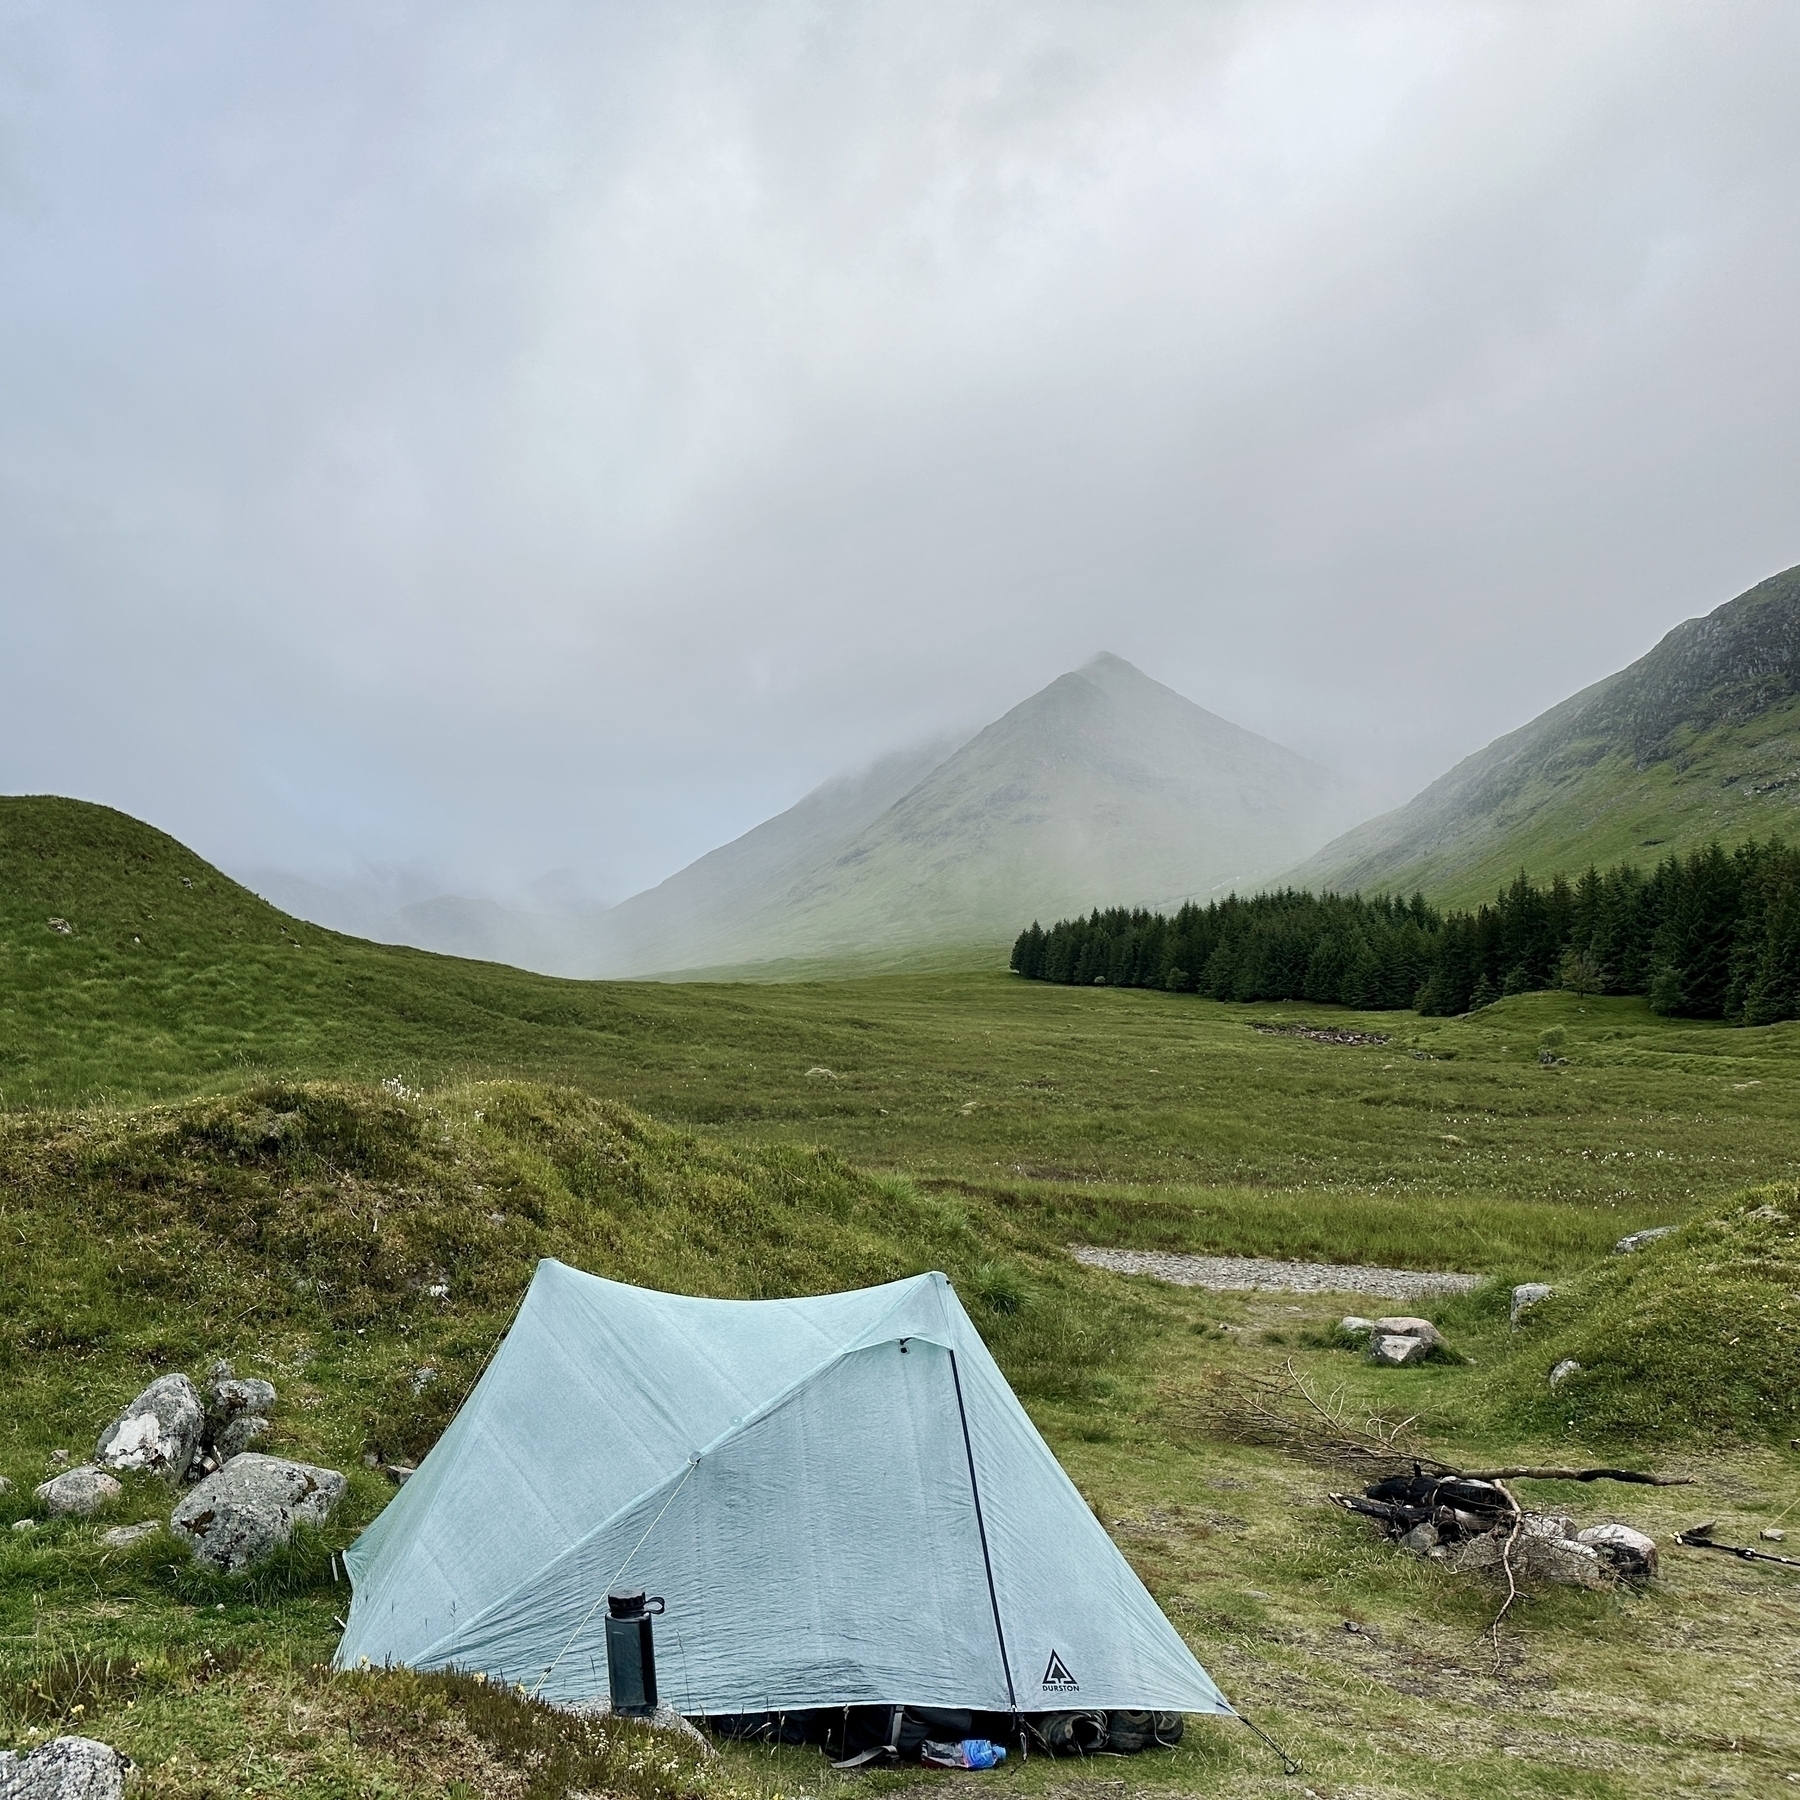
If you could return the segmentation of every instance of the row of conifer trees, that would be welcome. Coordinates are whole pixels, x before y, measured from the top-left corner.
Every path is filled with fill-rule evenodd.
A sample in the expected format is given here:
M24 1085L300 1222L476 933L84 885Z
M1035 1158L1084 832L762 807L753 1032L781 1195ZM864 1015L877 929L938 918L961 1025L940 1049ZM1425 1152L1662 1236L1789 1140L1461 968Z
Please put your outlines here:
M1233 1001L1300 1000L1448 1015L1474 1010L1504 995L1558 986L1586 993L1645 994L1658 1012L1756 1025L1800 1017L1800 853L1775 840L1669 858L1647 873L1630 863L1540 885L1522 873L1489 904L1470 911L1439 912L1424 901L1288 890L1183 907L1173 915L1119 908L1024 931L1014 946L1011 967L1028 978L1065 983L1156 987Z

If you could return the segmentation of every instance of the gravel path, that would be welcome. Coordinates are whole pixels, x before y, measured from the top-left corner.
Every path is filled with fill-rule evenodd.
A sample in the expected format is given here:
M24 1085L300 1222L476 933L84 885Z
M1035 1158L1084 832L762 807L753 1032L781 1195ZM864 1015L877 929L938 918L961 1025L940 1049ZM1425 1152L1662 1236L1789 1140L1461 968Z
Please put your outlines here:
M1234 1257L1223 1257L1071 1246L1072 1255L1083 1264L1123 1274L1146 1274L1176 1285L1224 1291L1274 1291L1369 1295L1399 1300L1415 1300L1443 1294L1468 1292L1482 1279L1477 1275Z

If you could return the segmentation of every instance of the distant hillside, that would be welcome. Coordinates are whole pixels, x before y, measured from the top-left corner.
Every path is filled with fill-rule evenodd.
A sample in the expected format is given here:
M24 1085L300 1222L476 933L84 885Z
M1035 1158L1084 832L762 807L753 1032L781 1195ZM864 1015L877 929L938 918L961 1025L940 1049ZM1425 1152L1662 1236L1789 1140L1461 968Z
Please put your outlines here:
M288 914L338 932L384 944L403 945L454 957L509 964L547 974L579 974L592 960L590 945L599 906L569 907L528 911L487 898L435 893L402 901L382 892L382 885L368 880L328 886L280 869L243 870L243 884Z
M1484 900L1523 866L1539 877L1633 858L1648 863L1717 838L1729 845L1754 837L1800 835L1800 567L1768 579L1710 614L1675 627L1649 654L1466 759L1397 811L1358 826L1291 871L1289 880L1306 886L1424 892L1447 903Z
M1196 706L1115 656L1103 655L1021 703L850 830L802 830L796 817L820 795L716 855L719 879L699 880L712 858L616 910L632 928L604 945L607 972L649 972L791 959L897 954L932 945L1009 943L1022 923L1116 902L1164 906L1272 875L1366 810L1357 789L1322 767ZM758 839L768 847L750 879L737 878Z
M744 920L780 907L796 876L822 867L957 750L958 739L937 741L886 757L862 774L828 781L781 814L695 861L654 888L630 898L603 915L598 928L604 948L602 966L606 973L656 972L764 958L742 958Z

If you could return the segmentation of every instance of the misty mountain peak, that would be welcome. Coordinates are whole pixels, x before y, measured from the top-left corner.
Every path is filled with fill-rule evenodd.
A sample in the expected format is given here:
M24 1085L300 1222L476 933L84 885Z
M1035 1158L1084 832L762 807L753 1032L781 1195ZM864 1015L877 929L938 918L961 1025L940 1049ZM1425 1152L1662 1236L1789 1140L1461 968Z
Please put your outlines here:
M1114 654L1102 653L1039 690L911 781L870 792L860 818L835 806L824 816L826 789L615 911L603 952L609 972L649 972L922 945L1002 943L1031 921L1107 904L1170 905L1277 872L1367 811L1357 790L1307 759L1201 708Z

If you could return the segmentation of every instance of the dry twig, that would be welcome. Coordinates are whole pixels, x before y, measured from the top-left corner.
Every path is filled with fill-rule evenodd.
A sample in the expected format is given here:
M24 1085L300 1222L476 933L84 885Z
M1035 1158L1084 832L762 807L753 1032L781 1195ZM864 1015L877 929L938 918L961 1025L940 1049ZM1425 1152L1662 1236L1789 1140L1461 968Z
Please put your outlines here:
M1507 1582L1507 1596L1491 1623L1488 1632L1494 1651L1496 1675L1500 1672L1502 1661L1500 1638L1501 1625L1518 1597L1517 1582L1511 1559L1513 1550L1524 1525L1524 1514L1515 1497L1497 1480L1495 1485L1512 1508L1513 1518L1502 1553L1501 1563Z
M1216 1383L1202 1403L1202 1420L1213 1434L1235 1441L1281 1448L1312 1462L1363 1469L1389 1469L1416 1461L1438 1472L1450 1472L1448 1466L1425 1456L1416 1441L1417 1415L1394 1420L1366 1411L1356 1417L1342 1385L1323 1394L1287 1361L1279 1377L1250 1377Z

